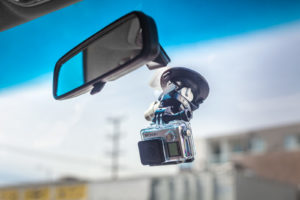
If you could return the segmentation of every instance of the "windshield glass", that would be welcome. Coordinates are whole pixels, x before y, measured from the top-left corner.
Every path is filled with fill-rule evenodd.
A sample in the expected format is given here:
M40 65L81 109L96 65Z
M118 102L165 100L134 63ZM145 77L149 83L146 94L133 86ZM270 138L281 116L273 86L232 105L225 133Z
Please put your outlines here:
M2 190L7 192L9 185L36 188L40 189L41 195L51 196L53 191L49 185L66 180L76 183L77 196L65 188L57 188L71 196L60 199L92 199L93 190L99 199L135 199L176 199L172 195L184 197L180 199L207 199L210 191L215 196L222 195L229 199L249 197L254 194L260 194L260 187L267 197L274 191L285 195L283 199L292 199L300 179L299 173L300 155L300 56L300 1L237 1L150 1L136 0L128 2L118 1L93 1L85 0L0 33L0 173L0 195ZM187 67L200 73L209 83L210 93L207 99L194 113L191 122L196 153L195 162L177 165L150 167L141 165L137 144L141 139L140 130L149 126L149 122L144 119L144 113L152 102L158 99L160 92L150 87L149 83L156 71L150 71L144 66L114 81L107 83L100 93L93 96L86 94L64 101L55 101L52 96L52 79L54 67L58 59L75 46L110 23L133 10L140 10L153 18L157 25L159 41L171 59L169 67ZM169 146L172 154L177 155L178 148L174 144ZM13 190L11 195L23 195L22 191ZM115 188L123 192L121 197L114 193ZM45 183L46 187L40 188L38 183ZM28 190L28 200L33 198Z

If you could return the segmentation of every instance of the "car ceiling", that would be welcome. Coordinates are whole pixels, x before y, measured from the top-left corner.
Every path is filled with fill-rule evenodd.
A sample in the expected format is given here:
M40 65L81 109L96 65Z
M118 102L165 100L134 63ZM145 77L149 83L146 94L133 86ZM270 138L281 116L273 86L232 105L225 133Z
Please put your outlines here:
M4 31L5 30L26 22L46 14L74 3L79 1L81 0L20 0L3 0L1 1L0 2L0 31ZM19 2L23 2L23 4L21 3ZM29 3L32 2L32 4Z

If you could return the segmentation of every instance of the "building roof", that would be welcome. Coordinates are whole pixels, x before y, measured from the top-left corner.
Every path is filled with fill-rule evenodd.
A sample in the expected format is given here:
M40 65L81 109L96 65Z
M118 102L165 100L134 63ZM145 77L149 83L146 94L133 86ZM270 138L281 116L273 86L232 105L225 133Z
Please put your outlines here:
M250 170L256 174L256 175L270 179L292 184L296 185L300 185L300 151L295 151L293 152L280 152L268 153L260 155L250 155L236 156L232 158L233 162L237 169Z
M210 137L207 138L208 141L212 141L226 139L237 139L244 138L250 135L271 135L269 134L276 135L285 135L289 134L300 133L300 122L296 123L294 123L282 125L268 127L250 130L237 132L233 133Z

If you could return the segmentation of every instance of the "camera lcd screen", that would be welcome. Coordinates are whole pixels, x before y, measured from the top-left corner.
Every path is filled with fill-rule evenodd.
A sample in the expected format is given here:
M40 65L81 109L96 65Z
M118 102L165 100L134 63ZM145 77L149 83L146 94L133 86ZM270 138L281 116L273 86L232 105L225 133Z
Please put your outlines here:
M170 142L172 143L168 143L168 147L169 155L170 157L179 156L180 154L179 149L178 142Z

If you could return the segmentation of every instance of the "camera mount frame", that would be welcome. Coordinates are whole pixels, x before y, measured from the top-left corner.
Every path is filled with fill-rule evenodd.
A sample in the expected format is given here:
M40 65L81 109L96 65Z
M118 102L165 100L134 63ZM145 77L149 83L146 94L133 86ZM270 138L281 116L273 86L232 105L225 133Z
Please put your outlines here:
M199 108L199 104L200 104L207 98L209 91L209 87L207 81L197 72L187 68L181 67L175 67L167 70L163 73L161 77L160 82L163 92L158 99L158 107L156 103L156 109L153 109L154 113L152 121L159 124L163 123L167 123L174 120L182 120L188 122L192 119L193 111ZM145 117L149 119L149 117Z

